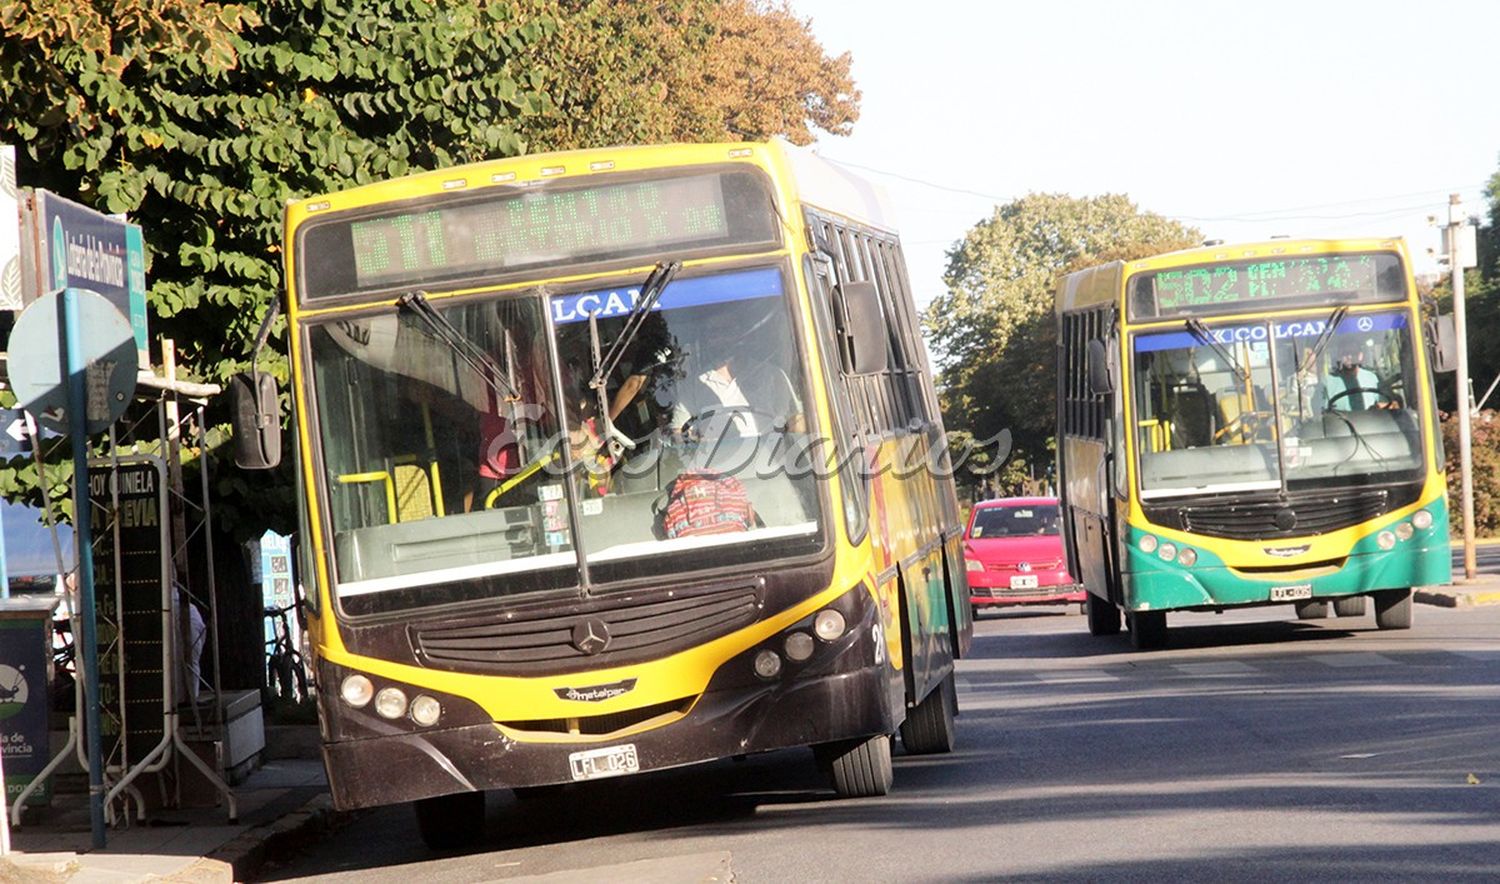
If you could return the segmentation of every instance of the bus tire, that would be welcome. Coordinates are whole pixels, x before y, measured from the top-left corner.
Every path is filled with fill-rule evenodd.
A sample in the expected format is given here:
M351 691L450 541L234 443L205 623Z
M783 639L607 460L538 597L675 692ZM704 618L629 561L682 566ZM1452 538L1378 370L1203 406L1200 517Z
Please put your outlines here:
M931 691L926 698L911 710L899 730L904 750L910 754L941 754L951 752L955 744L955 730L954 721L957 709L954 675L952 672Z
M1300 620L1321 619L1328 617L1328 601L1308 601L1295 604L1296 617Z
M1410 629L1412 622L1412 591L1408 588L1377 591L1373 594L1376 626L1380 629Z
M1121 617L1119 608L1113 604L1089 592L1084 603L1088 626L1090 634L1096 636L1105 636L1118 634L1121 628Z
M1335 599L1333 603L1334 615L1341 618L1356 617L1362 617L1366 611L1365 596L1349 596Z
M419 832L424 843L432 850L450 850L466 847L476 842L483 833L484 825L485 795L482 791L458 793L417 800L413 804Z
M1133 611L1128 614L1130 640L1133 647L1138 650L1156 650L1165 646L1167 637L1166 613L1161 611Z
M892 785L893 777L890 734L878 734L870 737L815 746L815 755L823 766L837 795L842 798L873 797L887 795Z

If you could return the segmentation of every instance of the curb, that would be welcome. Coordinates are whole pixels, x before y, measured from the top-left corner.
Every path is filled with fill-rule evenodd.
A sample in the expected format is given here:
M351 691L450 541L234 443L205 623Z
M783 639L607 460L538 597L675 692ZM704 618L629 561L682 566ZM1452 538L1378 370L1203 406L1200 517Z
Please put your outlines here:
M1415 602L1434 606L1452 608L1491 605L1500 605L1500 591L1478 592L1459 590L1454 591L1448 590L1420 589L1414 591L1413 598Z
M330 794L322 793L308 801L299 808L274 821L247 831L214 851L170 880L184 882L215 880L248 881L257 874L269 858L294 851L337 828L350 818L348 814L334 810ZM199 877L192 874L210 865L228 877Z

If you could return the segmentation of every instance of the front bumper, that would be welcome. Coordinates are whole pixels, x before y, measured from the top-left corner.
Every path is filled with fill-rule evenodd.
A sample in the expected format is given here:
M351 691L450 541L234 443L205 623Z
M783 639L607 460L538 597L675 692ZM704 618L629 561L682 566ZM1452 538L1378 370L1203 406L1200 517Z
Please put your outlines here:
M883 666L754 689L706 692L684 718L666 726L633 735L582 742L526 742L510 739L494 723L325 744L322 751L336 808L343 810L395 803L459 792L571 782L569 754L583 750L627 743L635 746L642 773L735 755L808 745L895 730L888 695L889 669Z

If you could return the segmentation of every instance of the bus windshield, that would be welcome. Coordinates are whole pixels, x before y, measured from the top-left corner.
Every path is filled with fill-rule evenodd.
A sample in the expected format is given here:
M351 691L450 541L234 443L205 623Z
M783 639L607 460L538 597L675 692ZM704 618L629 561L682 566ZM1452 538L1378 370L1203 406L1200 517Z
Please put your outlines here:
M1348 315L1337 309L1328 317L1281 319L1138 334L1133 338L1134 422L1142 497L1394 482L1419 478L1423 463L1417 379L1409 317L1405 310Z
M674 280L641 325L602 391L588 387L600 359L624 326L639 292L631 286L553 295L535 291L432 305L440 320L407 308L316 325L308 333L316 400L314 410L338 599L346 613L370 613L579 586L579 555L585 554L596 582L765 559L815 550L821 542L818 497L811 470L796 468L808 447L802 376L779 268L768 267ZM485 357L466 360L450 334L457 333Z

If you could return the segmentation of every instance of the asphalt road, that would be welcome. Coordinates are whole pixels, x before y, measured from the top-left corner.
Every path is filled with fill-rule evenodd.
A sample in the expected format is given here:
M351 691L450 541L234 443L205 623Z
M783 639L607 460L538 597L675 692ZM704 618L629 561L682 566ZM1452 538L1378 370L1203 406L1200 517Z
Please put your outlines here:
M960 665L960 749L951 755L896 759L896 790L883 800L834 801L805 752L786 752L571 788L552 798L519 802L504 792L489 795L486 842L458 855L433 855L420 845L405 806L367 812L314 848L265 870L264 878L350 882L471 881L539 877L547 881L779 881L1180 880L1497 880L1500 849L1500 606L1449 609L1418 606L1412 631L1376 632L1370 618L1296 622L1289 607L1173 616L1167 650L1133 653L1125 637L1091 638L1080 617L1050 608L988 615L978 624L975 655Z

